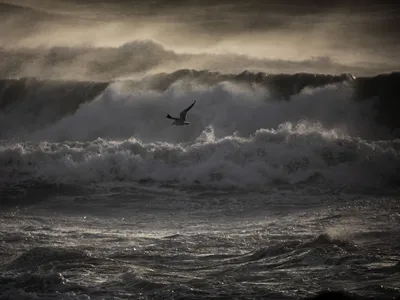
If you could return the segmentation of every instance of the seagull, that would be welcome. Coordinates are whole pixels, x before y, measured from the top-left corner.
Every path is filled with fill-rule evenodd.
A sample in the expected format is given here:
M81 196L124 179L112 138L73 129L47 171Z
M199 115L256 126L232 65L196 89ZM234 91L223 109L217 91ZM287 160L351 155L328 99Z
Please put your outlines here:
M193 107L196 102L195 100L191 105L182 111L180 113L180 117L178 118L173 117L168 114L167 114L166 118L171 119L172 119L175 121L171 124L173 125L180 126L184 125L188 125L191 123L187 122L186 121L186 115L189 110Z

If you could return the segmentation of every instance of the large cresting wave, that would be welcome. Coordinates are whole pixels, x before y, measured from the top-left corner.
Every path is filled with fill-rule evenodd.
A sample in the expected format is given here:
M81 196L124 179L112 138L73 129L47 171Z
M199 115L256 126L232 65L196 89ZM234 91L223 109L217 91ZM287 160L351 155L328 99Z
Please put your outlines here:
M398 183L399 153L400 141L392 138L384 140L376 137L389 136L388 128L376 122L373 100L354 101L354 86L346 81L315 87L305 87L291 96L289 101L278 99L267 86L254 82L243 82L224 80L212 84L194 80L180 80L170 83L164 90L132 88L132 82L115 82L100 87L100 93L94 88L94 100L84 101L74 110L65 115L42 126L26 126L26 130L19 128L17 135L3 140L0 147L1 184L7 185L23 182L48 182L56 184L83 184L106 181L172 182L187 185L201 185L245 187L263 187L278 184L320 184L337 187L355 187L360 188L390 186ZM198 101L187 116L191 126L175 127L165 117L167 113L175 115L194 100ZM44 115L51 115L52 111L39 111Z

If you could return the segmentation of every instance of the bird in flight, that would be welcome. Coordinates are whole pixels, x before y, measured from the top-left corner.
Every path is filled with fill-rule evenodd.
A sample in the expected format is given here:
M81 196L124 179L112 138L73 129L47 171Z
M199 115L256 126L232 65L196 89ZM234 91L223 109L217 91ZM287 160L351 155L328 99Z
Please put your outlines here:
M189 110L193 107L196 102L195 100L191 105L182 111L181 110L179 118L177 118L173 117L168 114L167 114L166 118L171 119L172 119L175 121L171 124L173 125L180 126L185 125L189 125L190 123L191 122L186 122L186 115Z

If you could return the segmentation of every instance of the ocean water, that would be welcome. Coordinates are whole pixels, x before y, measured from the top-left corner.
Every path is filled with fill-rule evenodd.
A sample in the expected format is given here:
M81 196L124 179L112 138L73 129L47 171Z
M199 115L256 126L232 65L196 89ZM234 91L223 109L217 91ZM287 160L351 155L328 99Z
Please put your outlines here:
M52 81L28 79L6 79L1 82L0 143L0 206L0 299L295 299L311 297L325 291L336 291L363 298L392 299L400 294L400 208L399 195L400 145L393 103L398 96L390 93L399 82L398 74L359 79L349 75L268 75L261 73L224 74L206 71L181 70L177 72L150 76L140 80L120 80L105 82ZM190 126L173 127L165 114L176 115L196 99L196 104L187 116Z

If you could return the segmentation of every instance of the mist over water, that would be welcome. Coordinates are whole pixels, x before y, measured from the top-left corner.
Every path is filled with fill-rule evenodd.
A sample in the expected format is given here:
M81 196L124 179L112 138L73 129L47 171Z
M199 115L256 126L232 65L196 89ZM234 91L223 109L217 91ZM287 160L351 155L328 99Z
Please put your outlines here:
M177 81L162 93L154 91L123 92L123 83L113 84L94 100L80 106L74 114L66 117L46 128L29 134L31 139L57 141L71 140L88 141L101 137L121 139L128 138L132 136L148 142L192 142L209 126L213 127L217 138L234 135L246 137L261 128L276 128L285 122L296 123L303 121L319 123L324 127L330 129L339 129L343 134L352 133L356 136L367 136L380 128L373 121L372 105L364 102L362 106L352 100L353 90L347 83L328 86L322 88L305 90L299 94L292 97L290 102L278 101L269 95L268 90L260 85L237 84L229 82L223 82L213 86L209 86L181 81ZM190 105L193 101L197 101L196 106L191 110L190 115L192 126L178 129L165 124L170 122L165 119L166 112L176 113L182 110L183 105Z
M398 23L395 7L383 2L379 5L367 3L363 6L329 5L322 11L313 3L284 5L272 2L268 4L246 4L235 2L216 5L208 3L196 4L190 2L177 4L158 1L147 5L141 2L118 1L114 3L100 2L96 5L75 3L66 1L45 2L15 1L8 3L0 3L3 9L1 25L2 40L1 51L4 59L0 66L2 77L12 77L33 76L37 77L88 80L105 80L161 72L171 72L182 68L207 69L216 71L238 73L246 69L271 73L290 73L303 72L336 74L349 73L359 76L393 71L399 68L397 57L399 45L395 32L390 29Z

